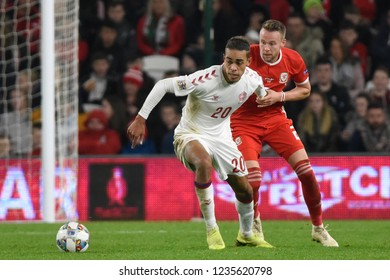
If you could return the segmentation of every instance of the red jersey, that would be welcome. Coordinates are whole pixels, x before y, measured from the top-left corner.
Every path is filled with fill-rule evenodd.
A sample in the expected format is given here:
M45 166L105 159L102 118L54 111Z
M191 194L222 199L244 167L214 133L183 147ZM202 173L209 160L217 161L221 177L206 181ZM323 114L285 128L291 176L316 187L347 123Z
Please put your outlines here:
M249 67L257 72L263 79L264 86L278 92L282 91L290 80L294 81L297 84L303 84L309 82L309 74L305 64L301 56L296 51L286 48L282 48L280 52L280 56L277 61L271 64L267 63L261 58L259 44L251 45L250 50L252 60ZM277 115L285 115L285 114L282 102L278 102L268 107L261 108L257 107L256 96L252 95L231 117L231 123L244 121L266 122L271 117Z

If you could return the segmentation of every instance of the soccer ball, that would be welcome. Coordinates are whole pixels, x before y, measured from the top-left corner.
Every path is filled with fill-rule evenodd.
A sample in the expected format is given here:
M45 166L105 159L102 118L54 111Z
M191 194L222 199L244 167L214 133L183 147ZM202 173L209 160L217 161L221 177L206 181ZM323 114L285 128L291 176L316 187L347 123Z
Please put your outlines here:
M60 251L65 252L84 252L88 249L89 245L89 231L85 226L80 223L76 222L68 222L59 228L56 238L56 244Z

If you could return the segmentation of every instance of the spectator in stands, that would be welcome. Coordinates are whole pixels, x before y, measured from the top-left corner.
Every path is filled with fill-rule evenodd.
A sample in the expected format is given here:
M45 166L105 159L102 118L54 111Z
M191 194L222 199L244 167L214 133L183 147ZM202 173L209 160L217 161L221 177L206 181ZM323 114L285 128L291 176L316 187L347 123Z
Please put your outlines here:
M368 107L366 120L357 128L351 138L349 144L349 150L356 152L375 152L390 153L390 121L386 118L386 114L382 105L377 103L373 103Z
M116 80L109 75L110 62L106 54L101 52L98 53L95 53L92 57L91 66L92 70L88 76L83 78L81 82L79 94L80 112L87 112L97 108L100 106L103 96L110 95L119 95L119 86Z
M107 11L107 15L108 19L115 23L117 31L117 40L120 46L125 50L128 57L131 57L137 54L136 34L136 30L129 23L126 18L126 11L125 6L123 0L111 0L108 4Z
M252 44L257 44L259 41L259 33L263 22L264 22L269 19L269 13L267 9L264 6L260 5L254 5L251 10L249 17L249 24L246 30L245 36L251 43Z
M368 107L371 101L369 96L365 93L360 93L355 97L354 102L354 110L347 113L345 119L346 117L346 126L342 131L340 137L340 147L341 151L348 151L348 143L352 135L359 126L363 123L366 118L367 112Z
M339 37L348 56L350 56L352 60L356 60L360 62L360 64L364 77L367 77L369 73L368 56L368 51L367 47L363 43L359 41L359 34L357 33L355 25L350 21L346 20L341 23L339 30Z
M388 87L390 80L389 76L389 72L387 68L382 66L379 66L374 72L372 80L372 86L367 92L370 97L372 101L376 102L382 105L389 116L390 116L390 90Z
M165 125L166 131L162 136L161 147L161 153L166 154L174 154L173 141L174 131L176 127L179 123L181 118L180 110L177 104L172 102L163 102L160 107L160 114L162 121Z
M381 1L363 0L353 0L352 3L357 7L360 12L361 16L362 16L363 20L371 23L373 21L376 14L376 2L380 2Z
M374 37L370 47L371 51L370 52L372 60L373 68L374 70L379 65L383 65L390 69L390 8L387 12L387 15L384 19L377 33Z
M91 48L95 43L99 35L99 31L101 22L104 18L104 5L102 6L103 0L84 0L79 2L79 59L80 77L84 77L89 72L91 60L90 59L92 52Z
M130 54L125 53L127 50L123 48L120 44L118 40L118 33L116 24L110 20L105 20L101 25L97 39L91 47L91 53L93 54L99 52L105 53L110 63L110 70L113 75L122 75L126 70L126 62Z
M321 34L315 34L306 26L303 18L298 14L293 14L289 15L287 22L287 29L286 38L289 42L292 49L296 50L302 57L310 73L314 69L315 63L318 58L323 55L324 51L323 45L321 39Z
M281 0L276 1L264 0L253 0L254 4L261 5L262 5L268 9L270 15L269 17L273 19L281 21L284 24L288 23L287 22L288 17L291 11L293 10L290 4L290 3L295 1ZM294 2L298 2L300 1L296 1Z
M244 34L246 29L245 18L239 14L238 8L234 6L233 0L214 0L213 3L213 11L214 19L213 17L214 39L214 47L215 55L222 54L224 53L226 41L233 36L237 35ZM217 63L222 63L222 56L221 56Z
M190 69L197 69L193 71L201 69L204 65L205 61L205 39L203 35L198 35L195 43L189 44L184 50L180 62L180 74L185 74L189 73ZM220 60L220 54L213 53L212 61L217 60L220 64L219 58Z
M328 18L325 13L322 2L319 0L304 0L303 3L303 10L305 17L305 23L308 29L310 29L312 34L319 34L320 37L323 44L324 49L328 49L333 33L331 21Z
M203 23L204 19L202 15L199 4L199 0L189 0L185 1L181 0L170 0L173 10L184 18L185 23L186 45L196 42L197 36L198 34L202 33Z
M194 46L193 46L186 48L183 54L180 65L180 71L182 75L192 73L202 68L204 64L204 55L203 50Z
M125 98L126 109L131 119L132 118L137 115L141 104L139 100L139 93L140 89L143 85L143 75L141 71L136 67L134 67L129 69L123 76L123 86Z
M147 10L145 15L139 20L137 27L137 42L139 50L142 55L150 55L155 54L175 56L179 57L184 46L185 42L185 26L184 19L179 15L175 14L172 10L169 0L148 0Z
M341 129L345 128L346 121L345 117L346 113L352 110L350 98L347 89L343 86L340 85L333 80L333 72L332 64L329 58L324 56L317 60L314 75L316 82L312 86L312 91L319 91L325 94L327 98L328 102L336 112L338 116L338 119Z
M28 98L26 94L22 91L18 89L15 89L10 92L10 106L11 110L8 112L0 115L0 133L5 133L10 136L11 144L11 149L14 155L23 156L30 154L32 149L32 129L31 122L30 109L28 105Z
M374 87L374 84L372 79L366 82L365 88L365 92L367 93L371 91ZM388 73L388 68L382 65L378 65L374 70L375 73L375 69L382 68L386 70ZM387 89L389 89L390 91L390 78L387 85Z
M79 132L79 154L84 155L118 154L120 152L121 148L120 136L116 131L108 127L108 120L104 112L98 109L99 110L94 110L89 113L86 119L85 124L86 129Z
M1 133L0 136L0 158L7 158L11 156L11 142L10 138L7 134Z
M359 93L364 90L365 80L361 66L359 61L355 58L350 56L343 46L341 39L338 37L333 37L330 44L329 54L332 65L332 70L333 80L337 83L347 88L351 100Z
M132 26L137 26L137 24L139 20L144 14L147 7L147 1L143 0L130 0L132 1L125 0L124 3L125 4L126 16L127 19L131 25Z
M344 9L344 19L353 23L355 27L355 29L358 35L358 41L363 43L367 48L369 47L372 40L373 34L371 30L371 23L363 19L359 10L357 6L350 4L351 5L347 5Z
M109 127L117 132L120 136L122 145L126 144L128 141L126 130L127 125L130 120L130 117L126 109L126 106L124 100L118 96L108 95L102 98L102 109L106 116L108 120Z
M142 74L142 85L139 89L139 95L138 97L139 101L139 105L142 105L148 94L154 86L155 82L154 78L151 77L144 69L143 57L141 56L135 56L128 59L127 64L127 72L131 69L138 69Z
M299 116L298 119L297 131L308 152L333 152L338 151L337 142L338 142L339 126L336 112L328 104L325 94L318 91L314 91L312 90L305 108Z

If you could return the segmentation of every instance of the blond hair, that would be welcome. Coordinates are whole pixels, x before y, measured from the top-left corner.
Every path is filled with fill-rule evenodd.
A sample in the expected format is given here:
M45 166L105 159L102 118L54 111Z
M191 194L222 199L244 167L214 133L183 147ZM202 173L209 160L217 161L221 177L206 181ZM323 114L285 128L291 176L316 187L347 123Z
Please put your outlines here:
M284 39L286 35L286 26L281 22L277 20L270 19L270 20L265 21L262 25L261 29L264 29L270 32L278 31L281 35L281 38Z

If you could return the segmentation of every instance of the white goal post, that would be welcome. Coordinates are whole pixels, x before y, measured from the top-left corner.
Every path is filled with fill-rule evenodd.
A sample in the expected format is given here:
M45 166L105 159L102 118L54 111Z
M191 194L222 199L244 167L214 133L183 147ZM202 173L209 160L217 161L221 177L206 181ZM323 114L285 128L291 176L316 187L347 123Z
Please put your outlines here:
M55 21L55 6L53 1L42 1L41 2L41 20L42 24L41 41L41 68L42 78L41 82L42 94L42 148L42 178L44 193L43 216L43 220L46 222L55 222L55 203L54 199L55 179L55 134L53 133L55 130L55 113L54 109L55 105L55 96L53 93L55 89L54 75L55 71L55 27L54 29Z
M76 205L78 154L77 150L78 132L78 27L79 23L78 14L78 0L59 0L51 1L41 0L42 21L41 50L42 75L42 174L44 194L43 221L48 222L53 222L58 219L78 220ZM59 198L59 204L56 208L56 202ZM68 200L73 200L70 204Z

